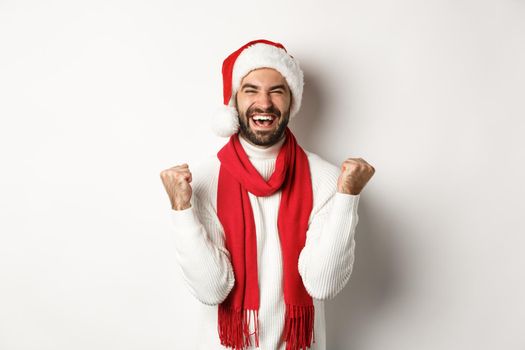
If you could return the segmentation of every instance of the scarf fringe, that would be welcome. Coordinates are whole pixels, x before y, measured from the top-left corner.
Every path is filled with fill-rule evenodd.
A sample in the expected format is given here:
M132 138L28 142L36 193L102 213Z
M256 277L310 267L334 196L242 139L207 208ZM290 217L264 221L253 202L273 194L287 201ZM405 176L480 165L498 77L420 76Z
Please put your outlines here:
M285 325L283 334L286 342L286 350L299 350L306 349L311 346L312 338L315 343L314 326L314 319L315 311L313 305L305 306L292 305L286 304Z
M234 350L242 350L251 345L251 335L255 335L255 346L259 348L259 331L258 310L244 309L238 309L219 307L218 320L218 330L221 344ZM252 316L254 320L254 332L250 334L250 324Z

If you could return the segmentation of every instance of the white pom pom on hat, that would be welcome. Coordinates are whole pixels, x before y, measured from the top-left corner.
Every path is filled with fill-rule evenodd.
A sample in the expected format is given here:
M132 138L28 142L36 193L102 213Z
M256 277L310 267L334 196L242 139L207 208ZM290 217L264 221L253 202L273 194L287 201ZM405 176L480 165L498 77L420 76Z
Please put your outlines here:
M290 109L290 118L294 118L301 106L304 81L304 76L297 59L290 55L282 44L263 39L257 39L249 42L228 56L224 61L222 66L223 86L223 104L212 117L212 128L215 134L222 137L229 137L238 132L239 128L238 112L235 106L235 95L243 78L252 70L260 68L272 68L278 71L286 80L292 94L292 101Z
M227 105L219 107L212 117L212 128L215 134L222 137L228 137L234 134L238 131L239 127L238 113L236 107Z

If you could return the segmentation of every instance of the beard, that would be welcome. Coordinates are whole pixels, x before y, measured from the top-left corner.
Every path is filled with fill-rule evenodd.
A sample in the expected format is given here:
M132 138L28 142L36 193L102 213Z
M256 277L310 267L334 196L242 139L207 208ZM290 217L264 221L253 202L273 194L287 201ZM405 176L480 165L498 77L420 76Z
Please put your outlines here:
M239 128L241 136L242 136L254 145L263 146L270 146L278 142L282 137L288 124L289 120L290 109L281 115L281 112L273 106L265 110L258 108L249 109L244 113L240 113L239 118ZM249 125L249 120L252 115L257 113L265 113L274 114L277 118L277 127L271 131L267 132L257 131L252 130Z

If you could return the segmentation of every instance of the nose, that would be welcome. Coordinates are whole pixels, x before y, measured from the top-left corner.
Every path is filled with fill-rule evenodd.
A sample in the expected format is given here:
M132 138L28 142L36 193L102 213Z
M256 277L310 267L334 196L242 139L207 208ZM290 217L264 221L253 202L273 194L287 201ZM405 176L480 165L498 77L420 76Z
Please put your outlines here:
M262 92L258 94L257 105L264 109L270 108L273 104L271 98L270 93Z

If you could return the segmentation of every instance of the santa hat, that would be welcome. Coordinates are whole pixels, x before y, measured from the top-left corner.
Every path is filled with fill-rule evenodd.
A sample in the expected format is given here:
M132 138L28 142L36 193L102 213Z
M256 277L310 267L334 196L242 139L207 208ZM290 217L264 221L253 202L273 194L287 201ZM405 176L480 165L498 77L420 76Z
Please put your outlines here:
M239 124L238 113L235 104L235 95L243 78L252 70L265 67L277 70L286 80L292 94L292 100L290 108L290 118L294 117L300 109L304 82L304 76L297 59L290 55L282 44L262 39L250 41L228 56L224 61L222 66L223 84L223 105L212 117L212 126L213 130L218 136L229 137L234 134L239 130Z

